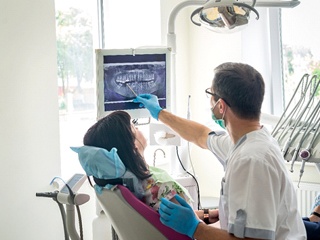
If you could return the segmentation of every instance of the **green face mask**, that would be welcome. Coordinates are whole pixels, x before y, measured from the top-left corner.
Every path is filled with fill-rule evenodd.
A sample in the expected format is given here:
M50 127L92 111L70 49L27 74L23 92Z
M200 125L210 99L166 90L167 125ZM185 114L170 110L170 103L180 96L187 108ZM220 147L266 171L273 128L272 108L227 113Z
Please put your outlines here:
M226 129L225 124L223 119L217 119L217 118L214 113L214 111L213 111L216 106L218 102L216 102L216 104L211 108L212 116L211 116L212 118L215 122L216 123L224 129Z
M226 129L225 124L223 119L217 119L213 112L212 113L212 118L215 122L216 123L222 127L224 129Z

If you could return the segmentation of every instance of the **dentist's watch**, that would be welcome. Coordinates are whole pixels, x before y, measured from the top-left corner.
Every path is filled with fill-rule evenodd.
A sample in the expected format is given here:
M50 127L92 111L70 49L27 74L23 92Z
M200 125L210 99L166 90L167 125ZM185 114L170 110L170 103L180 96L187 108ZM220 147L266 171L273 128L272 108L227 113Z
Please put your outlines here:
M209 209L203 209L204 213L203 221L207 224L209 224L210 223L209 218Z

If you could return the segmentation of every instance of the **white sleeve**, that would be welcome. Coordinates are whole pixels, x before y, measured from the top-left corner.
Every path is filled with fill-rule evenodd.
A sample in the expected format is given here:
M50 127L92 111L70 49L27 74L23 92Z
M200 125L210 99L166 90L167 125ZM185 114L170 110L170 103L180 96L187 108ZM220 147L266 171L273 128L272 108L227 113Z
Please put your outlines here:
M224 132L225 133L219 132L215 132L208 135L207 142L208 149L213 153L223 166L225 170L226 164L227 155L232 145L233 145L230 138L228 134Z

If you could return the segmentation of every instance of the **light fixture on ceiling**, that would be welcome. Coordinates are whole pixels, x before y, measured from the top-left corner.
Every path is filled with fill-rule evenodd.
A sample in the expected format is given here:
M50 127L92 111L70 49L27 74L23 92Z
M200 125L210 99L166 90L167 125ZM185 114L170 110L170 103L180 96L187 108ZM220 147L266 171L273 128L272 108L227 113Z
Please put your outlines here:
M171 94L173 99L176 95L176 49L176 32L175 34L176 23L175 25L176 18L179 12L186 7L193 6L197 6L201 7L197 9L192 13L191 18L192 22L199 26L203 23L203 25L214 31L219 32L232 32L240 30L247 25L240 21L240 20L248 22L250 11L256 12L257 19L260 16L256 10L251 10L255 7L268 7L287 8L291 8L296 6L301 3L297 0L244 0L241 2L238 0L184 0L174 7L169 16L168 23L167 41L167 45L172 51L172 59L171 63L172 67L171 78L172 79ZM228 23L230 28L224 23L222 19L220 20L221 26L216 26L210 22L215 23L213 18L205 24L205 20L198 24L192 19L198 14L204 14L205 9L214 8L219 7L230 7L225 10L232 12L227 14L225 13L226 17L225 18L231 22ZM171 105L172 112L176 112L176 104L174 101ZM237 14L242 14L242 17L240 16L237 17ZM222 17L219 15L220 19Z
M237 31L241 30L248 24L250 16L251 11L255 13L257 19L259 19L259 14L255 7L294 7L300 4L299 0L284 1L280 0L276 1L261 1L251 0L251 2L246 1L232 0L208 0L203 6L194 10L191 16L191 20L195 25L200 26L202 25L216 32L228 33ZM199 22L197 22L193 19L195 15L199 15Z

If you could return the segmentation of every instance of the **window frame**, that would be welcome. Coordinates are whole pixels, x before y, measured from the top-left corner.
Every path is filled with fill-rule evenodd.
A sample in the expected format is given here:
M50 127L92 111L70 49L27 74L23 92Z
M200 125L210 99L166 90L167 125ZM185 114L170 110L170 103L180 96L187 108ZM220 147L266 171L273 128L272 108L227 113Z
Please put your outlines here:
M242 38L242 61L251 65L257 69L262 75L265 81L265 95L261 113L272 116L280 117L284 109L284 93L283 84L282 61L281 23L281 8L256 8L259 12L260 16L259 20L253 19L250 20L248 26L242 32L241 40Z

